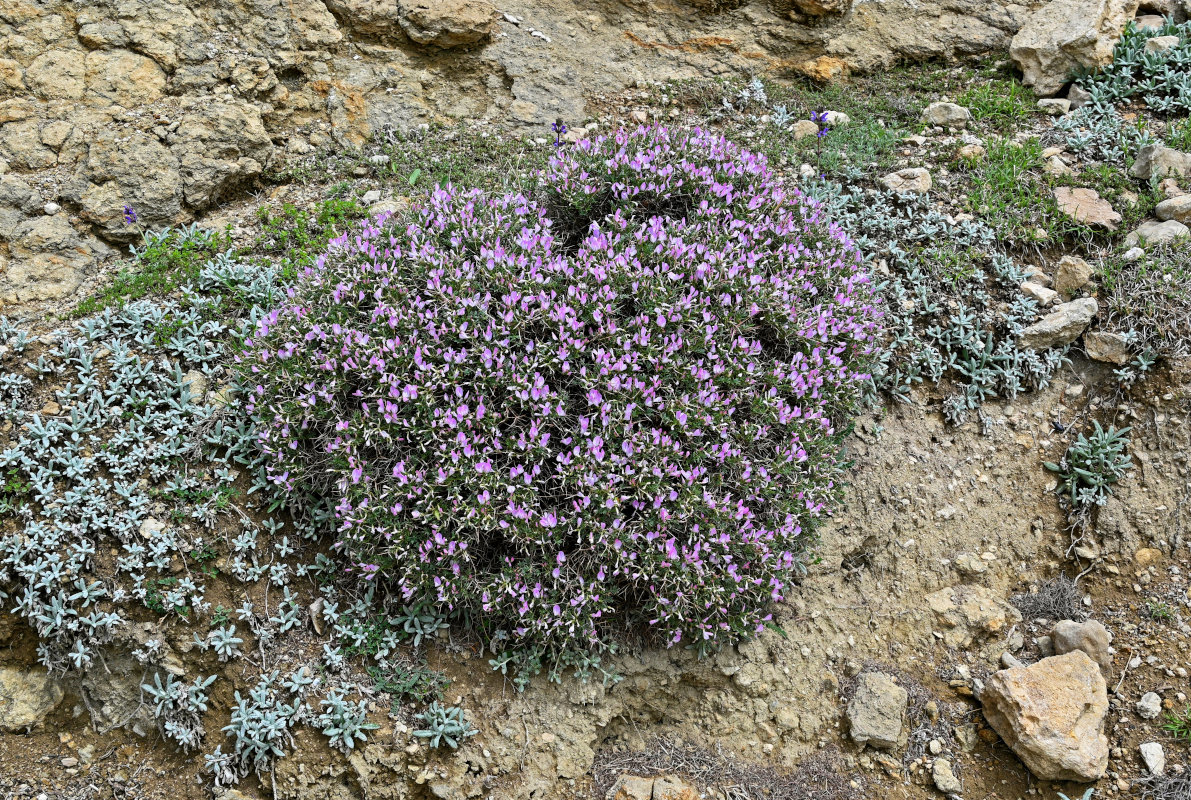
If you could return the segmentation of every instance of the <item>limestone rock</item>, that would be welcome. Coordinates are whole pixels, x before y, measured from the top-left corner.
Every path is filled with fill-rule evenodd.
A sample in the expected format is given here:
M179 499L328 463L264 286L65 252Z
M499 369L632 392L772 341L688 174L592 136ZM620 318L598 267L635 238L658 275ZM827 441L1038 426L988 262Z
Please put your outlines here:
M112 130L101 133L88 143L86 156L76 177L81 190L70 188L63 194L81 206L80 217L101 227L109 238L132 240L137 234L128 228L123 218L123 209L126 204L133 207L144 225L152 227L166 227L181 221L183 204L182 178L177 157L157 138L137 131L121 136Z
M1162 36L1150 38L1146 43L1145 48L1147 52L1161 53L1165 52L1179 45L1181 41L1180 37L1175 34L1170 36Z
M1150 775L1157 776L1164 774L1166 763L1166 758L1163 746L1156 742L1142 743L1139 748L1141 754L1147 770Z
M1152 720L1157 718L1161 712L1162 708L1162 701L1161 696L1154 692L1146 692L1140 699L1136 707L1136 711L1141 718L1147 720Z
M960 795L962 791L962 784L954 773L951 762L944 758L937 758L932 766L932 779L937 789L945 795Z
M621 775L607 794L608 800L651 800L654 788L654 779L628 775Z
M1185 194L1164 200L1155 207L1155 214L1159 220L1174 220L1184 224L1191 224L1191 194Z
M1124 365L1130 363L1131 355L1128 344L1124 336L1117 333L1098 331L1090 331L1084 334L1084 346L1088 356L1094 360L1119 365Z
M653 783L652 800L700 800L700 796L697 790L688 782L675 776L663 776L655 779Z
M10 667L0 667L0 731L7 733L19 733L30 727L40 724L61 702L64 692L58 682L41 667L32 668L27 670Z
M23 302L56 299L69 295L78 287L87 271L98 261L111 255L111 249L92 237L81 234L72 227L64 213L51 216L42 216L22 221L9 231L9 261L7 270L0 270L2 277L1 299L6 302Z
M882 673L870 672L859 676L855 692L847 707L847 713L852 739L860 745L869 744L875 748L888 750L897 746L902 730L903 718L908 702L908 693L889 676Z
M1150 220L1144 222L1126 237L1125 246L1129 248L1139 245L1163 245L1191 236L1191 229L1186 225L1174 219L1161 222Z
M487 40L494 31L497 12L495 6L486 0L398 0L398 19L401 27L412 40L420 44L446 49L475 44Z
M1165 20L1161 15L1151 14L1137 16L1135 22L1136 26L1139 31L1154 31L1161 30L1165 25Z
M1168 148L1158 142L1141 148L1138 152L1135 162L1130 171L1131 176L1144 181L1152 178L1181 177L1191 175L1191 154Z
M819 131L819 125L809 119L805 120L799 120L790 127L795 140L799 140L816 136Z
M1094 298L1081 298L1060 305L1040 321L1024 329L1019 336L1018 343L1020 348L1037 350L1066 345L1076 340L1084 331L1098 312L1098 304Z
M932 125L957 128L964 128L971 119L971 112L967 108L954 103L946 102L934 102L927 106L922 115L922 120Z
M929 171L924 168L907 168L885 176L881 179L883 184L892 191L902 193L926 193L932 188L932 180Z
M851 8L853 0L793 0L794 8L802 13L813 16L821 16L844 13Z
M1071 100L1064 98L1043 98L1038 101L1037 106L1042 112L1050 116L1061 116L1067 113L1071 110Z
M1137 10L1138 0L1052 0L1028 16L1010 44L1010 56L1023 72L1023 82L1041 96L1052 96L1067 83L1070 73L1077 68L1103 66L1111 62L1113 49L1125 26Z
M1082 651L1046 658L1028 667L1001 670L988 678L982 697L986 720L1037 778L1044 780L1088 782L1098 780L1106 771L1109 753L1108 742L1103 730L1108 704L1106 684L1097 664Z
M1080 623L1070 620L1056 622L1051 635L1055 655L1062 655L1078 650L1083 652L1096 662L1106 682L1112 678L1112 657L1108 650L1112 637L1106 628L1097 620L1090 620Z
M1059 297L1058 293L1053 290L1043 286L1028 281L1020 285L1022 293L1036 300L1040 306L1045 307L1050 305Z
M187 205L196 210L206 209L257 178L272 160L273 146L258 108L242 100L197 104L185 113L177 130L177 144L171 147L171 153L177 157L180 167L183 195Z
M1095 190L1088 188L1059 187L1052 191L1060 212L1074 221L1093 227L1100 227L1114 232L1122 220L1121 215L1114 210L1109 202L1101 198Z
M1013 623L1021 620L1020 612L990 590L980 586L962 585L943 589L925 597L927 606L934 614L942 629L943 640L949 647L963 648L1006 631Z
M1091 280L1093 273L1093 268L1083 259L1077 256L1065 255L1059 261L1056 267L1053 288L1065 297L1069 297L1083 290Z

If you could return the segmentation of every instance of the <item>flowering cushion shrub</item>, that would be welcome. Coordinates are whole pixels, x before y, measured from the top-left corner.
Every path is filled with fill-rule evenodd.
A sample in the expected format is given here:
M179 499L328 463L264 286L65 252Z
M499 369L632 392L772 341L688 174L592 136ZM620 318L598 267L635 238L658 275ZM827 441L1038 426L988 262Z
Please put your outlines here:
M645 128L563 149L541 176L535 198L442 188L403 220L379 219L338 241L261 322L247 349L253 404L275 481L295 491L332 494L343 547L361 577L388 581L413 602L427 600L465 614L468 624L505 651L554 664L605 650L625 628L652 629L669 644L719 645L754 632L797 575L816 523L839 492L838 432L864 386L864 368L879 317L868 278L853 244L801 195L781 188L761 158L711 133Z

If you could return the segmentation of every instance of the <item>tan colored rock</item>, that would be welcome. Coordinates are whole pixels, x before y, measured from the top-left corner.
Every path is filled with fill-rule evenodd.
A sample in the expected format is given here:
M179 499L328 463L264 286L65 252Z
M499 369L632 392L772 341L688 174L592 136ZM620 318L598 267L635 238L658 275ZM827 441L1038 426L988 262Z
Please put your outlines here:
M1114 232L1122 220L1121 215L1114 210L1109 202L1101 198L1095 190L1088 188L1057 187L1053 192L1059 210L1066 216L1076 222L1093 227L1099 227Z
M962 159L969 161L978 161L986 155L986 150L983 146L976 144L963 145L956 154Z
M895 747L901 738L903 719L908 702L908 693L889 676L882 673L868 672L859 676L855 692L847 707L847 715L852 739L859 745L869 744L875 748L887 750Z
M1155 215L1161 220L1175 220L1184 224L1191 223L1191 194L1184 194L1161 201L1155 208Z
M1027 281L1020 286L1022 293L1036 300L1040 306L1045 307L1050 305L1060 297L1057 292L1044 286Z
M927 607L932 611L941 627L943 640L950 647L965 648L1003 632L1013 623L1021 620L1020 612L988 589L980 586L962 585L946 588L925 597Z
M922 120L928 124L946 127L961 128L965 127L971 119L971 113L968 108L949 102L935 102L928 105L921 115Z
M495 6L487 0L398 0L398 19L401 27L410 38L417 43L446 49L475 44L489 39L495 28L497 13Z
M1145 221L1134 231L1128 234L1125 239L1125 245L1128 249L1138 245L1150 246L1170 244L1178 240L1191 237L1191 229L1186 225L1173 219L1161 222L1150 220Z
M654 785L654 779L628 775L621 775L608 793L608 800L652 800Z
M1044 97L1057 93L1067 82L1072 71L1078 68L1104 66L1111 62L1113 49L1125 26L1137 10L1138 0L1052 0L1028 16L1010 44L1010 56L1023 72L1023 82Z
M37 667L26 670L12 667L0 667L0 731L7 733L19 733L30 727L40 725L63 699L64 691L58 682L43 668Z
M1094 298L1081 298L1055 307L1053 311L1040 321L1024 329L1018 339L1019 348L1036 350L1063 346L1074 342L1084 331L1098 312L1098 304Z
M166 76L160 67L150 59L127 50L92 51L86 58L86 82L88 94L125 108L131 108L156 101L164 95L166 83Z
M1135 22L1136 28L1140 31L1154 31L1161 30L1165 25L1165 20L1162 15L1151 14L1147 14L1136 17Z
M1108 707L1106 684L1097 664L1082 651L1078 651L1046 658L1030 666L1002 670L989 677L981 697L986 720L1037 778L1044 780L1090 782L1104 776L1108 761L1108 741L1103 729Z
M1181 177L1191 175L1191 154L1178 151L1160 144L1150 144L1140 149L1129 173L1134 177L1145 181L1152 178Z
M907 168L884 176L881 180L883 184L892 191L902 193L928 193L932 186L932 179L929 171L924 168Z
M37 57L28 67L25 72L25 81L31 91L37 96L45 99L78 100L83 97L85 90L85 76L84 53L76 50L53 50Z
M192 208L202 210L228 197L257 178L273 159L273 144L264 126L259 109L245 101L228 101L196 105L184 114L176 133L177 142L170 150L179 160L185 202Z
M1071 109L1071 101L1066 98L1042 98L1037 103L1038 109L1049 116L1061 116L1068 113Z
M1170 36L1165 36L1153 37L1146 42L1145 48L1147 52L1162 53L1179 46L1181 38L1175 34Z
M1071 255L1064 255L1059 261L1055 269L1053 288L1066 298L1070 297L1081 292L1087 287L1093 276L1093 267L1080 257Z
M1079 650L1088 655L1098 666L1106 682L1110 680L1112 675L1112 657L1109 650L1113 635L1097 620L1089 620L1081 623L1070 620L1062 620L1055 624L1051 633L1052 644L1055 655L1062 655Z
M1132 359L1128 344L1124 336L1116 333L1099 331L1091 331L1084 334L1084 346L1088 356L1094 360L1119 365L1128 364Z
M696 788L688 782L676 776L665 776L654 779L652 800L700 800L700 795Z
M818 124L808 119L804 119L796 122L791 126L791 131L795 140L799 140L814 137L818 134L819 128Z

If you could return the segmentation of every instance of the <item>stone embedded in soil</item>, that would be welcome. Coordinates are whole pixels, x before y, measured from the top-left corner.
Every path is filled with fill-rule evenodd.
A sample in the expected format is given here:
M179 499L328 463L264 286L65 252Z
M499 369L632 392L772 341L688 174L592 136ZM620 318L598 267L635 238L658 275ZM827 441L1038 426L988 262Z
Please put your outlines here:
M1114 47L1126 24L1136 13L1139 0L1053 0L1029 14L1010 44L1010 57L1023 72L1023 83L1032 87L1040 97L1056 94L1068 81L1070 73L1075 69L1102 66L1111 63Z
M962 784L954 773L951 762L947 759L940 758L935 760L932 769L932 779L937 789L947 795L959 795L962 791Z
M1061 116L1068 113L1071 109L1071 100L1064 98L1042 98L1037 103L1037 108L1045 114L1052 116Z
M1051 634L1055 655L1062 655L1078 650L1085 653L1097 663L1106 682L1112 678L1112 657L1109 650L1112 637L1108 630L1097 620L1089 620L1081 623L1070 620L1056 622Z
M1145 47L1147 52L1159 53L1163 53L1180 45L1181 38L1176 35L1166 36L1154 37L1148 40Z
M1155 208L1155 214L1161 221L1174 220L1184 224L1191 223L1191 193L1163 200Z
M795 140L799 140L816 136L819 131L819 125L811 120L799 120L792 125L791 130Z
M1012 624L1021 620L1020 612L990 590L979 586L962 585L943 589L925 597L927 607L932 611L943 630L942 637L944 643L953 648L966 648L1007 631Z
M59 682L41 667L22 669L11 667L0 667L0 731L8 733L18 733L43 722L63 699L64 692Z
M1053 290L1043 286L1028 281L1021 284L1020 288L1023 294L1036 300L1040 306L1046 307L1052 304L1059 297L1058 293Z
M1098 312L1098 304L1094 298L1082 298L1060 305L1040 321L1024 329L1018 337L1019 348L1037 350L1061 346L1074 342L1084 331Z
M986 720L1037 778L1044 780L1089 782L1100 779L1106 771L1109 753L1108 742L1103 730L1108 708L1107 687L1098 665L1082 651L1077 651L1044 659L1028 667L1002 670L989 677L982 698Z
M949 102L935 102L928 105L921 115L922 121L935 125L956 128L964 128L971 119L971 114L968 108Z
M1150 144L1140 149L1130 172L1133 177L1143 180L1148 180L1153 177L1161 178L1172 177L1183 177L1191 174L1191 154L1178 151L1160 144Z
M1089 357L1093 360L1122 366L1129 363L1132 357L1127 340L1123 335L1111 332L1091 331L1084 334L1084 347Z
M1058 187L1052 192L1060 211L1072 221L1092 227L1100 227L1114 232L1122 220L1121 215L1114 210L1109 202L1100 197L1095 190L1087 188Z
M1064 297L1069 297L1082 291L1089 283L1093 274L1093 268L1083 259L1077 256L1065 255L1059 261L1056 267L1053 288Z
M932 187L932 179L929 171L924 168L915 167L905 169L886 175L881 179L883 184L892 191L902 193L927 193Z
M653 795L654 779L628 775L621 775L609 791L607 796L608 800L651 800Z
M700 800L700 796L697 790L685 780L674 776L665 776L654 779L652 794L652 800Z
M1136 706L1136 710L1141 719L1150 720L1157 718L1162 710L1162 701L1160 696L1155 692L1148 692L1143 694Z
M1139 749L1147 770L1151 776L1160 776L1165 772L1166 762L1166 757L1163 746L1159 743L1155 742L1150 742L1140 745Z
M1171 244L1180 239L1191 237L1191 229L1186 225L1173 219L1160 222L1149 220L1144 222L1126 237L1125 246L1131 248L1135 246L1150 246Z
M847 715L853 740L860 745L869 744L875 748L888 750L896 747L901 736L904 715L908 702L908 693L889 676L882 673L871 672L862 674L858 679L855 692L847 707Z

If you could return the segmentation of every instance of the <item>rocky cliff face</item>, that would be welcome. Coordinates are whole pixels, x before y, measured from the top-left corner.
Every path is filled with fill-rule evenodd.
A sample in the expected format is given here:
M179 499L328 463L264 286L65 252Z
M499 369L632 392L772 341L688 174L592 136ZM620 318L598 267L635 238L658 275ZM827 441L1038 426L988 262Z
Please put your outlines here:
M355 145L382 128L464 120L540 127L555 119L582 120L588 96L641 81L723 74L807 74L826 80L904 60L951 56L1005 46L1029 7L1023 4L964 0L923 3L906 0L812 0L601 0L597 2L509 0L498 8L483 0L0 0L0 231L1 302L50 299L73 291L90 265L110 252L103 243L125 240L124 209L128 205L151 227L183 222L250 186L272 163L331 144Z

